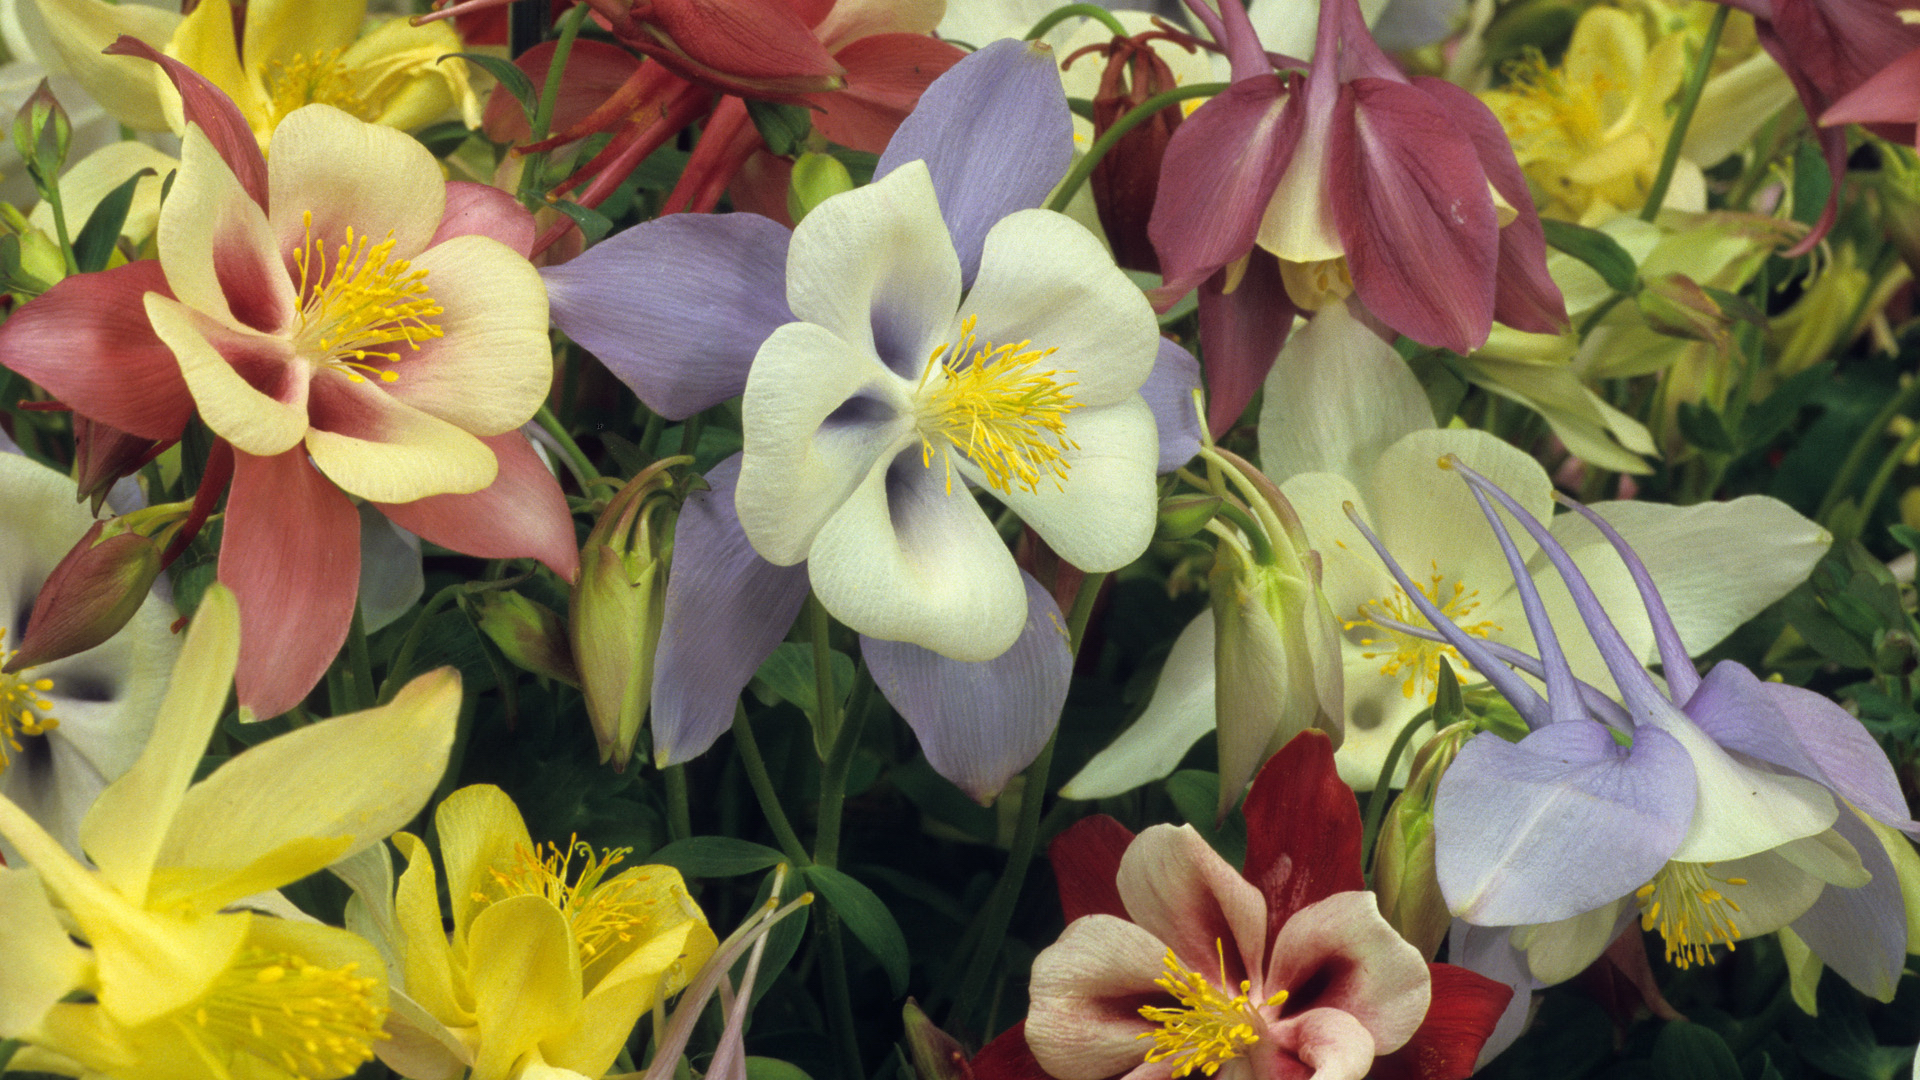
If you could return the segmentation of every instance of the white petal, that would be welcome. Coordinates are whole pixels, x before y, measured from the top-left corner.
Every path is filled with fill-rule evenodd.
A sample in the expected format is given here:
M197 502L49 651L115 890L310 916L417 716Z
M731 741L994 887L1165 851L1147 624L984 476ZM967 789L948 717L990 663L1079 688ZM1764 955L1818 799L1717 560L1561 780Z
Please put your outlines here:
M1315 985L1316 993L1309 999L1287 1001L1290 1008L1329 1007L1351 1014L1367 1028L1382 1054L1403 1046L1419 1026L1430 1004L1430 979L1424 957L1385 921L1371 892L1353 891L1334 894L1298 910L1278 931L1268 967L1268 985L1276 989Z
M1185 968L1211 976L1225 966L1225 985L1234 985L1245 979L1264 986L1267 903L1261 891L1232 867L1190 826L1155 825L1140 833L1123 854L1115 885L1128 914L1146 931L1167 944Z
M1027 1044L1048 1074L1063 1080L1101 1080L1121 1073L1138 1064L1145 1051L1138 1036L1154 1029L1132 1006L1139 1000L1165 996L1154 981L1161 976L1166 945L1135 924L1110 915L1092 915L1073 921L1054 944L1042 951L1033 962L1027 1030Z
M1215 726L1214 618L1205 612L1186 627L1174 642L1145 711L1105 749L1099 752L1060 790L1063 797L1082 800L1110 797L1171 774L1190 748Z
M1352 316L1346 304L1329 304L1289 338L1268 376L1258 423L1260 458L1265 473L1278 484L1299 473L1335 472L1357 485L1365 483L1376 461L1386 448L1407 434L1435 426L1426 394L1404 360L1374 332Z
M1799 777L1766 772L1737 761L1676 709L1672 714L1655 714L1650 721L1675 736L1688 753L1696 772L1698 795L1693 821L1672 860L1682 862L1723 862L1752 855L1829 830L1839 811L1831 794L1821 785Z
M1552 985L1571 979L1596 961L1615 936L1624 902L1624 898L1556 922L1519 928L1513 933L1514 945L1525 951L1529 972L1543 984Z
M1443 455L1453 454L1501 488L1540 520L1550 520L1553 507L1551 482L1543 468L1527 454L1489 434L1478 430L1448 429L1412 433L1385 451L1364 488L1374 527L1386 545L1416 582L1435 572L1485 596L1497 594L1512 577L1501 550L1467 484L1454 472L1438 467ZM1517 527L1510 524L1520 555L1529 557L1537 545Z
M1155 419L1145 402L1136 394L1113 405L1072 411L1065 417L1066 435L1076 446L1063 454L1069 472L1060 487L1042 479L1036 491L995 492L1066 561L1088 572L1116 571L1139 557L1151 539L1158 507L1156 472L1159 454Z

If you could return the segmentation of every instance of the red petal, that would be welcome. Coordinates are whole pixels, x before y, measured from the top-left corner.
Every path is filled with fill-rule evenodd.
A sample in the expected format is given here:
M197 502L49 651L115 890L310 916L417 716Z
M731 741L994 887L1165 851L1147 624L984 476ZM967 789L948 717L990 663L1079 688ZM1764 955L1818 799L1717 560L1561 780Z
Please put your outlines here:
M1265 210L1292 156L1301 124L1299 108L1290 108L1287 86L1277 77L1265 76L1237 82L1197 110L1182 123L1168 141L1148 233L1160 260L1165 282L1161 293L1167 304L1252 248Z
M1498 225L1485 174L1472 143L1455 129L1449 117L1427 94L1407 84L1368 77L1343 86L1331 135L1327 194L1357 293L1365 305L1394 329L1422 343L1467 354L1483 344L1491 328L1499 247Z
M1242 807L1247 821L1248 843L1244 874L1266 896L1268 907L1267 949L1269 953L1280 926L1300 909L1336 893L1366 889L1361 869L1362 830L1357 801L1351 789L1339 778L1329 737L1315 729L1294 737L1261 768Z
M1064 915L1068 922L1089 914L1106 914L1125 919L1129 917L1117 891L1116 880L1121 860L1135 835L1116 820L1106 815L1096 815L1081 820L1057 836L1050 845L1048 855L1056 876Z
M477 557L491 559L536 558L568 582L573 580L579 569L578 544L565 498L554 477L523 435L516 431L481 439L495 451L500 471L492 485L475 493L438 495L403 504L376 504L388 518L432 543Z
M460 235L478 235L497 240L524 256L529 255L535 235L533 216L509 194L494 187L474 182L454 181L446 184L447 201L440 226L429 242L430 247Z
M1228 271L1220 270L1202 284L1199 294L1199 332L1208 398L1208 427L1216 438L1223 437L1239 418L1265 379L1289 334L1296 310L1281 281L1278 259L1256 247L1250 251L1243 278L1232 293L1221 292Z
M803 20L781 0L656 0L647 8L635 4L630 15L614 27L615 36L630 47L657 60L681 77L721 92L777 100L794 100L797 96L833 88L844 75L843 67L828 53Z
M1372 1080L1463 1080L1473 1073L1478 1055L1512 996L1513 988L1451 964L1429 964L1431 983L1431 1004L1426 1017L1409 1042L1393 1053L1377 1058L1371 1074Z
M1025 1022L1023 1019L983 1048L968 1064L972 1080L1052 1080L1035 1058L1025 1039Z
M679 180L662 205L661 215L684 212L705 213L717 206L721 196L749 157L766 146L740 98L729 96L722 99L705 126Z
M1428 93L1472 142L1488 180L1519 216L1499 230L1499 258L1495 294L1494 319L1513 328L1534 333L1562 333L1570 326L1562 295L1547 270L1544 234L1526 179L1515 158L1510 141L1491 111L1474 95L1442 79L1422 77L1413 81L1416 87Z
M1920 116L1920 49L1899 58L1837 101L1819 117L1820 125L1827 126L1846 123L1876 123L1913 124Z
M808 100L821 110L814 117L814 126L829 140L864 152L881 153L905 116L911 111L928 85L967 54L952 45L921 34L887 33L857 39L834 55L846 69L847 87L837 92L813 95Z
M235 451L234 479L226 510L218 578L236 593L242 636L235 684L240 705L260 718L275 716L298 704L321 678L346 637L357 597L360 519L350 499L311 465L303 445L277 456L258 457Z
M265 210L268 202L266 166L255 135L233 101L203 76L178 60L165 56L146 43L130 36L123 35L103 51L109 54L142 57L160 64L182 97L186 122L199 125L250 196Z
M176 440L195 409L172 351L154 335L144 311L143 296L150 291L172 297L157 260L141 260L110 270L65 278L44 294L18 309L0 328L0 364L30 379L80 414L149 440Z

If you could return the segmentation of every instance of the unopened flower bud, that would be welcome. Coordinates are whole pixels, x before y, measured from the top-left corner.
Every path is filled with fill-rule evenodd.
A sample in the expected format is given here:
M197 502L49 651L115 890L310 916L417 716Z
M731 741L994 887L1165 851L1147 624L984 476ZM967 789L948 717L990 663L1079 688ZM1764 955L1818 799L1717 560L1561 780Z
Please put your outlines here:
M1435 955L1450 926L1451 917L1438 885L1434 859L1433 807L1439 777L1475 731L1473 723L1465 721L1446 727L1430 739L1417 754L1407 788L1389 806L1374 848L1373 885L1383 918L1429 960Z
M783 0L590 0L596 12L607 19L615 39L658 62L680 77L723 93L764 100L799 102L803 95L841 89L846 85L846 69L825 49L806 22Z
M788 215L797 224L815 207L828 198L851 190L855 185L845 164L831 155L809 151L800 155L793 166L787 199Z
M1119 139L1095 167L1088 180L1102 227L1113 248L1116 262L1124 268L1159 273L1158 256L1145 232L1158 190L1160 169L1166 146L1184 117L1180 106L1164 108ZM1067 66L1089 54L1098 54L1107 62L1091 106L1096 138L1149 98L1177 87L1177 79L1166 62L1156 53L1153 43L1161 40L1191 50L1193 39L1164 27L1085 48L1064 61Z
M44 78L16 114L12 129L14 146L21 159L43 184L51 185L63 166L71 144L71 126L66 112L51 92L48 81Z
M656 647L664 614L668 548L673 526L669 466L687 460L676 458L659 462L638 474L613 498L583 546L580 573L572 589L570 631L574 660L603 762L624 770L649 707Z
M126 625L146 599L161 570L164 549L187 515L189 503L175 503L151 507L108 521L96 522L51 572L38 594L19 648L6 666L9 671L34 667L88 650L105 641Z
M1643 276L1643 287L1636 297L1636 302L1648 325L1657 332L1671 336L1706 342L1723 351L1730 347L1733 316L1708 292L1683 273Z
M931 1021L913 1000L909 999L903 1009L903 1029L914 1069L921 1080L973 1080L964 1049L957 1040Z
M522 669L545 678L555 679L577 687L580 682L566 628L553 610L514 591L507 590L482 593L476 600L478 626L509 660Z
M80 498L91 498L93 510L98 513L111 489L119 480L132 474L153 458L157 445L154 440L139 437L76 413L73 418L76 481Z
M1216 516L1224 501L1218 496L1201 493L1174 496L1162 501L1156 526L1155 538L1159 540L1182 540L1196 535Z

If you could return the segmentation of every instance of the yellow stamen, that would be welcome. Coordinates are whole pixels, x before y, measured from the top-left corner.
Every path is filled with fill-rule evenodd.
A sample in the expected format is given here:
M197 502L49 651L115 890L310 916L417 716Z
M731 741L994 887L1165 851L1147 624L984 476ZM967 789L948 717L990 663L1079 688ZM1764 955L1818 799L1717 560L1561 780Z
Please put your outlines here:
M57 728L59 721L48 713L53 703L44 696L55 687L51 678L32 678L28 676L29 668L17 673L0 672L0 773L11 764L13 756L24 751L20 736L42 736ZM0 667L10 661L18 652L4 648L6 630L0 627Z
M990 487L1007 494L1016 486L1033 493L1044 479L1062 490L1070 465L1063 454L1079 447L1066 433L1064 416L1077 405L1067 391L1076 384L1059 380L1070 373L1039 367L1056 349L1031 349L1031 340L999 346L974 340L975 317L969 316L962 325L959 342L942 345L931 354L916 392L923 465L931 469L936 453L943 459L948 493L953 483L951 452L957 450L982 471Z
M607 881L606 876L632 849L604 849L597 854L592 846L574 836L564 850L558 844L545 844L545 850L516 848L514 865L506 870L494 868L490 872L503 897L474 896L476 900L488 900L517 895L543 896L567 918L575 938L583 965L591 962L606 950L633 940L633 931L649 917L643 909L655 903L644 891L645 878L636 876ZM571 864L576 853L584 856L576 875Z
M1683 969L1714 962L1711 946L1724 943L1730 950L1742 935L1732 916L1741 912L1739 903L1719 890L1718 886L1739 887L1749 883L1742 877L1717 878L1708 873L1712 863L1669 862L1646 884L1635 891L1643 930L1658 929L1666 943L1665 959Z
M1380 673L1391 678L1405 671L1402 693L1409 700L1423 690L1430 705L1437 692L1439 660L1446 656L1455 667L1470 667L1453 646L1421 638L1376 622L1375 616L1421 628L1432 625L1398 586L1392 594L1360 605L1355 617L1343 623L1348 631L1367 624L1385 630L1386 638L1360 638L1361 646L1390 646L1387 650L1362 652L1363 658L1384 660ZM1503 628L1488 620L1469 623L1468 618L1479 607L1478 594L1456 580L1450 590L1442 590L1444 579L1435 562L1429 583L1417 585L1422 595L1438 607L1447 618L1466 633L1483 639Z
M381 347L403 343L417 352L421 341L441 338L445 332L430 319L445 310L430 297L426 286L427 270L413 270L407 260L391 258L395 241L390 233L382 243L370 245L368 236L356 234L350 225L330 264L323 241L312 236L312 213L305 212L305 240L293 257L299 271L298 288L302 303L297 339L304 350L319 354L319 363L341 370L355 381L363 381L362 370L390 383L400 378L396 371L375 367L368 361L395 362L399 356Z
M1289 996L1283 989L1257 1005L1250 999L1251 983L1240 981L1237 994L1227 995L1223 942L1215 940L1220 959L1220 977L1217 983L1182 966L1170 948L1163 959L1165 973L1155 983L1174 997L1178 1006L1140 1006L1139 1015L1161 1027L1136 1036L1155 1042L1143 1059L1148 1063L1174 1060L1172 1079L1180 1080L1197 1070L1211 1078L1226 1061L1242 1056L1256 1043L1267 1020L1259 1010L1278 1008Z
M358 83L342 60L341 49L334 49L312 54L299 54L286 61L273 61L266 78L272 124L276 125L290 113L309 104L322 103L339 108L365 121L373 121L376 112L358 89Z
M382 1029L386 1012L373 995L379 979L355 977L355 963L336 969L321 968L297 956L248 948L216 981L206 997L195 1008L169 1018L208 1066L207 1076L286 1076L305 1080L329 1080L350 1075L373 1056L372 1042L389 1038ZM266 1066L236 1068L245 1055Z

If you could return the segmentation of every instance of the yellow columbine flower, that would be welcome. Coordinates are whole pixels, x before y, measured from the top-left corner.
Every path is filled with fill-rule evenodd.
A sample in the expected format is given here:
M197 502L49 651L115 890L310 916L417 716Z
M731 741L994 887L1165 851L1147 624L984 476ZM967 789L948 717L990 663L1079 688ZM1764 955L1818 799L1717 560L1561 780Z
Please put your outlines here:
M348 1075L371 1056L387 1010L385 967L371 945L347 931L229 909L236 903L318 871L386 836L419 812L444 768L459 707L459 679L451 668L420 676L385 706L313 724L238 754L200 783L190 783L227 699L238 654L238 609L230 592L218 584L209 588L183 646L150 741L130 771L103 792L81 825L81 844L97 871L76 860L15 804L0 797L0 832L33 868L0 877L0 1036L28 1043L16 1067L138 1080L193 1080L216 1075L319 1080ZM92 1000L58 1002L75 989Z
M636 866L614 873L626 850L598 851L575 838L564 844L535 845L512 799L495 786L479 785L457 790L438 807L435 817L453 917L451 936L444 927L433 859L420 839L402 832L394 842L408 861L391 903L361 891L362 902L387 908L379 922L398 928L392 951L404 978L405 1005L389 1023L399 1038L376 1049L390 1066L407 1076L448 1076L470 1066L472 1080L504 1080L562 1069L599 1077L612 1065L638 1018L659 1001L681 990L715 951L717 941L677 871L667 866Z
M416 27L399 17L366 24L366 0L254 0L246 5L238 38L230 0L204 0L185 18L135 4L116 5L100 0L35 0L50 30L56 50L88 92L124 123L139 130L185 130L177 95L157 68L143 60L99 55L121 33L142 39L199 71L235 101L264 149L278 120L308 103L332 104L368 122L411 130L457 114L470 128L480 126L480 103L463 60L440 58L463 49L457 33L444 21Z

